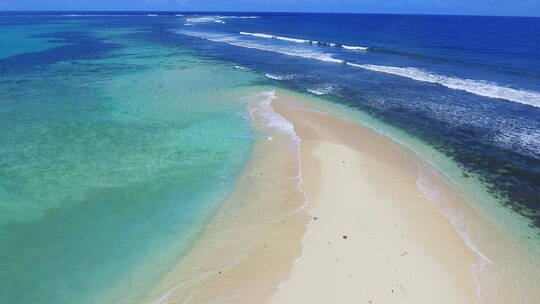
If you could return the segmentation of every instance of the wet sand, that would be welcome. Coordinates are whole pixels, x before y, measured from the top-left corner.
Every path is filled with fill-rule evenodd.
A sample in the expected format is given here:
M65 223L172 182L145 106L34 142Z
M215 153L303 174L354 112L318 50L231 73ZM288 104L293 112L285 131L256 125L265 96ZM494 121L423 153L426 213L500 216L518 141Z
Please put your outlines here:
M460 196L449 188L424 165L397 145L364 128L333 116L310 110L303 104L282 98L273 103L276 111L295 126L295 131L302 140L301 147L302 173L304 177L302 188L310 199L306 209L316 219L310 223L303 239L303 253L293 269L292 275L274 296L271 303L479 303L476 294L476 283L470 267L478 258L465 244L446 217L438 211L419 188L417 182L421 175L433 181L437 188L432 190L442 192L447 199L460 200Z
M270 97L260 96L250 112L259 135L252 157L234 191L224 203L191 250L143 302L148 303L413 303L477 303L476 283L470 267L479 259L467 246L448 220L428 199L417 184L420 176L431 181L438 193L451 200L461 199L433 170L396 144L367 129L340 118L314 109L310 103L280 91L270 105Z

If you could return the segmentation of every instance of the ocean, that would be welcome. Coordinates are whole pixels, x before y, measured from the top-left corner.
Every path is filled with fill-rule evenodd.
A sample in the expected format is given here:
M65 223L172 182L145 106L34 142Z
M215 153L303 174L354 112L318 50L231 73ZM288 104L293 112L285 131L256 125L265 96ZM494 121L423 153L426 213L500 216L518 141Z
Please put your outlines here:
M457 16L251 13L111 12L0 13L0 283L0 303L131 303L151 288L185 253L229 192L250 155L255 137L247 110L246 92L261 86L289 89L343 110L344 115L403 144L445 174L474 204L474 208L493 220L524 247L527 254L540 258L540 18Z

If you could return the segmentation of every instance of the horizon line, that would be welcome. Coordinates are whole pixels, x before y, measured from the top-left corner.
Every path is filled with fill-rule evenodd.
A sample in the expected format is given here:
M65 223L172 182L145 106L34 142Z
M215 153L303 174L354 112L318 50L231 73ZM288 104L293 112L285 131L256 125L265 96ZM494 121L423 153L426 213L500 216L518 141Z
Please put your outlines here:
M0 10L0 13L28 13L37 12L44 13L67 12L98 12L102 13L111 12L142 13L186 13L190 14L201 13L244 13L255 14L259 13L268 14L329 14L356 15L394 15L439 16L458 16L481 17L506 17L529 18L540 18L540 15L492 15L470 14L452 14L430 13L393 13L371 12L348 12L332 11L328 12L308 11L250 11L232 10L228 11L212 10L205 11L203 10L199 11L195 10Z

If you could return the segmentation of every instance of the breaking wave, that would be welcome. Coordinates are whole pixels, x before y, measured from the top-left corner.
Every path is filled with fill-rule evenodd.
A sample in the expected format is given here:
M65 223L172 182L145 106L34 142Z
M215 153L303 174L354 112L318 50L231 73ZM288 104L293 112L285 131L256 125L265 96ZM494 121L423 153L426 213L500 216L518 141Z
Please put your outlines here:
M321 41L312 40L288 37L272 35L268 34L260 33L245 32L241 31L243 32L238 32L242 35L255 37L262 38L279 40L297 43L301 43L317 45L335 47L339 46L344 49L351 50L356 50L367 51L369 47L357 46L350 46L342 44L333 43Z
M300 57L314 59L327 62L340 63L344 63L344 61L339 59L334 58L329 54L312 50L303 49L286 47L281 47L277 45L262 45L248 41L240 40L235 37L228 35L205 33L181 30L176 32L183 35L184 35L203 39L216 42L226 43L235 46L254 49L282 54L284 55Z
M408 78L419 81L439 84L449 88L468 92L476 95L493 98L503 99L540 108L540 92L537 92L512 88L482 80L466 79L441 75L436 74L416 68L410 67L396 67L375 65L347 63L348 65L369 70L386 73Z
M540 92L518 89L504 86L483 80L465 79L455 77L440 75L412 67L397 67L366 64L358 64L335 58L330 54L314 50L303 48L282 47L278 45L265 45L239 39L230 35L225 35L184 31L179 31L178 33L217 42L227 43L231 45L294 56L334 63L345 64L349 66L379 72L400 76L419 81L433 83L441 85L451 89L460 90L477 95L485 97L501 99L536 107L540 107ZM248 35L267 38L264 34L243 32Z

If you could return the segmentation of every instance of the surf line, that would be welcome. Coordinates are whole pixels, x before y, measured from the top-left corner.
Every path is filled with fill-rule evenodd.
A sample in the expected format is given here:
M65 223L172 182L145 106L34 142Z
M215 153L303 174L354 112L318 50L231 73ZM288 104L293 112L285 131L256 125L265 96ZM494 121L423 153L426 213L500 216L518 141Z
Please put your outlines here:
M362 46L351 46L343 44L325 42L321 41L303 39L286 37L266 34L261 33L257 33L245 32L241 31L240 34L243 35L262 38L279 40L298 43L303 43L317 45L329 46L334 47L338 46L344 49L349 50L366 51L370 48Z

